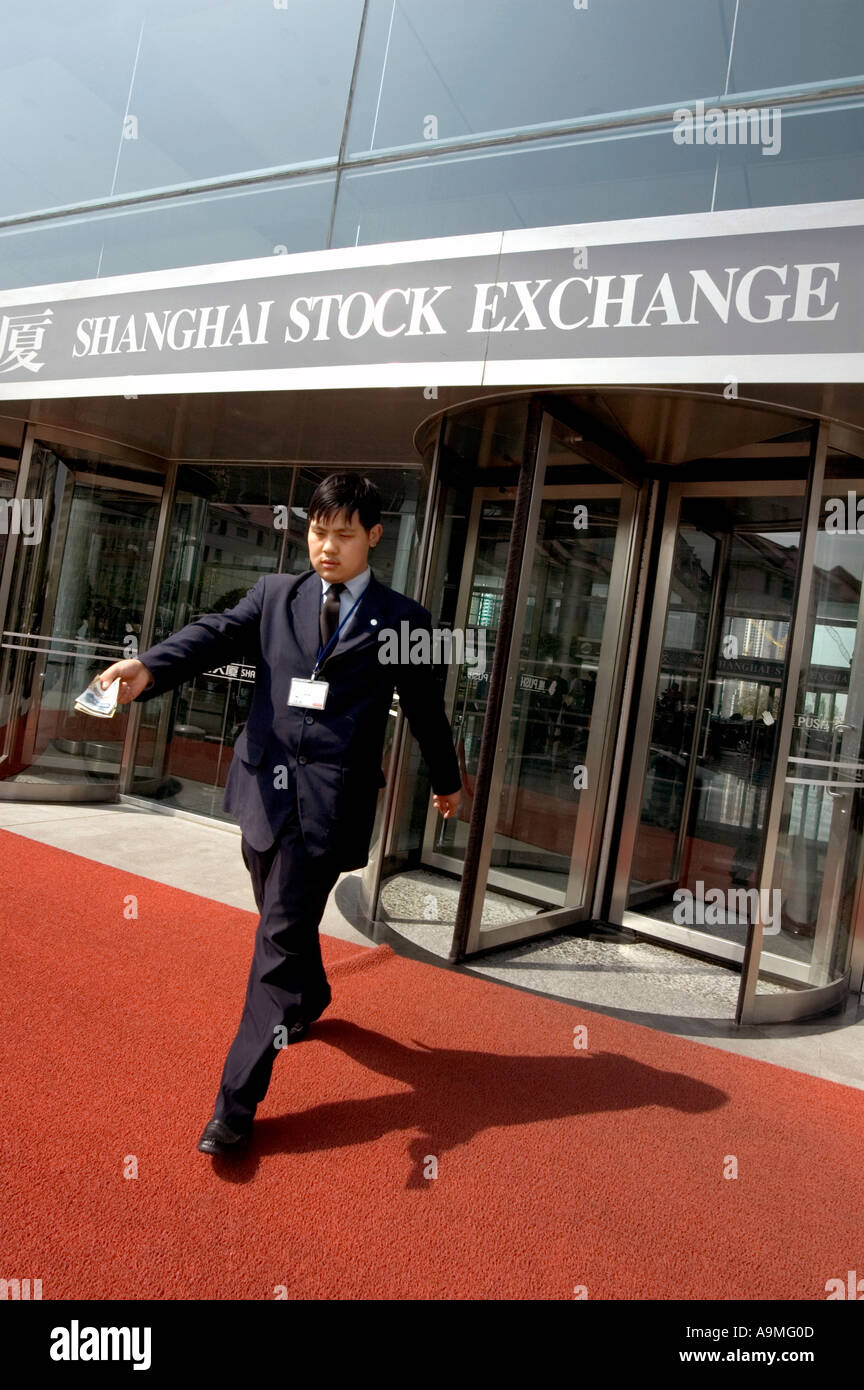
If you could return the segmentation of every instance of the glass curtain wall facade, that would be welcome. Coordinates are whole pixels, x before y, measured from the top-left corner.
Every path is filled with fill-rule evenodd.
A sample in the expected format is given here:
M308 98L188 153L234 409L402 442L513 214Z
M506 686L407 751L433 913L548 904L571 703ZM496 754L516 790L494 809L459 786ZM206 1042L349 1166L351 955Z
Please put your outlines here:
M4 16L0 76L8 109L27 113L0 134L0 289L361 244L536 226L856 198L864 185L864 8L855 0L619 0L614 5L508 0L276 0L252 6L245 0L46 1L36 8L16 7Z

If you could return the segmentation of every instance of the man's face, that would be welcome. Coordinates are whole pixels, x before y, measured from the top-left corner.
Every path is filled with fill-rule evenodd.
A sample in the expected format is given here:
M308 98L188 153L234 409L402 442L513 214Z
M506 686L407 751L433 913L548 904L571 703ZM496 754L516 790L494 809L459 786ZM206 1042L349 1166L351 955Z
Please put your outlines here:
M329 582L346 582L363 572L367 566L369 550L377 544L383 532L382 526L378 523L368 531L362 526L356 512L349 517L343 512L326 520L320 517L310 519L307 537L311 565L321 577Z

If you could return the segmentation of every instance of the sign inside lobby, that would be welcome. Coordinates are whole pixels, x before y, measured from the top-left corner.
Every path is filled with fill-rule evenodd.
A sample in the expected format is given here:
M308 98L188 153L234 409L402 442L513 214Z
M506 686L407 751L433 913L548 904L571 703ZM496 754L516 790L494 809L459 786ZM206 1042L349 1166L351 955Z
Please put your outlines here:
M402 386L587 384L753 381L856 381L864 369L864 201L506 232L284 256L10 291L0 294L0 399L199 391Z

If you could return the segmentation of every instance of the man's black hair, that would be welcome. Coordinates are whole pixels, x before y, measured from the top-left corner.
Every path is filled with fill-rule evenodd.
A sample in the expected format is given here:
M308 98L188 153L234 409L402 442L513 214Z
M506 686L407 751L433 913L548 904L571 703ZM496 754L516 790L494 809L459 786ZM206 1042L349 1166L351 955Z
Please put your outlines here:
M308 507L308 520L330 521L342 511L350 519L356 513L362 527L368 531L381 520L382 499L379 490L371 480L359 474L331 474L316 488Z

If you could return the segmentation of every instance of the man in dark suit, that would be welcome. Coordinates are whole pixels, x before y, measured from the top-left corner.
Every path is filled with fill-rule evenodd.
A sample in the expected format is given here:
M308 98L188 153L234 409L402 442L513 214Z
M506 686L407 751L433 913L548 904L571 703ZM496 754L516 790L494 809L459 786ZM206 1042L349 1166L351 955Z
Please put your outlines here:
M251 1134L255 1112L268 1087L277 1049L301 1039L332 1000L321 956L318 926L339 873L366 865L380 787L383 744L394 689L431 772L434 805L446 819L458 810L461 776L440 689L430 666L403 659L432 647L418 632L432 633L428 610L376 580L367 559L381 537L380 496L370 480L347 473L326 478L310 500L307 542L312 569L300 575L263 575L232 610L200 617L136 658L117 662L100 674L103 688L120 677L119 702L146 701L225 661L255 654L256 678L248 722L236 741L223 804L242 826L241 849L260 913L243 1014L225 1063L214 1113L197 1144L202 1153L242 1154ZM412 641L382 645L378 634L403 633L406 620ZM385 651L399 651L395 665L381 660Z

